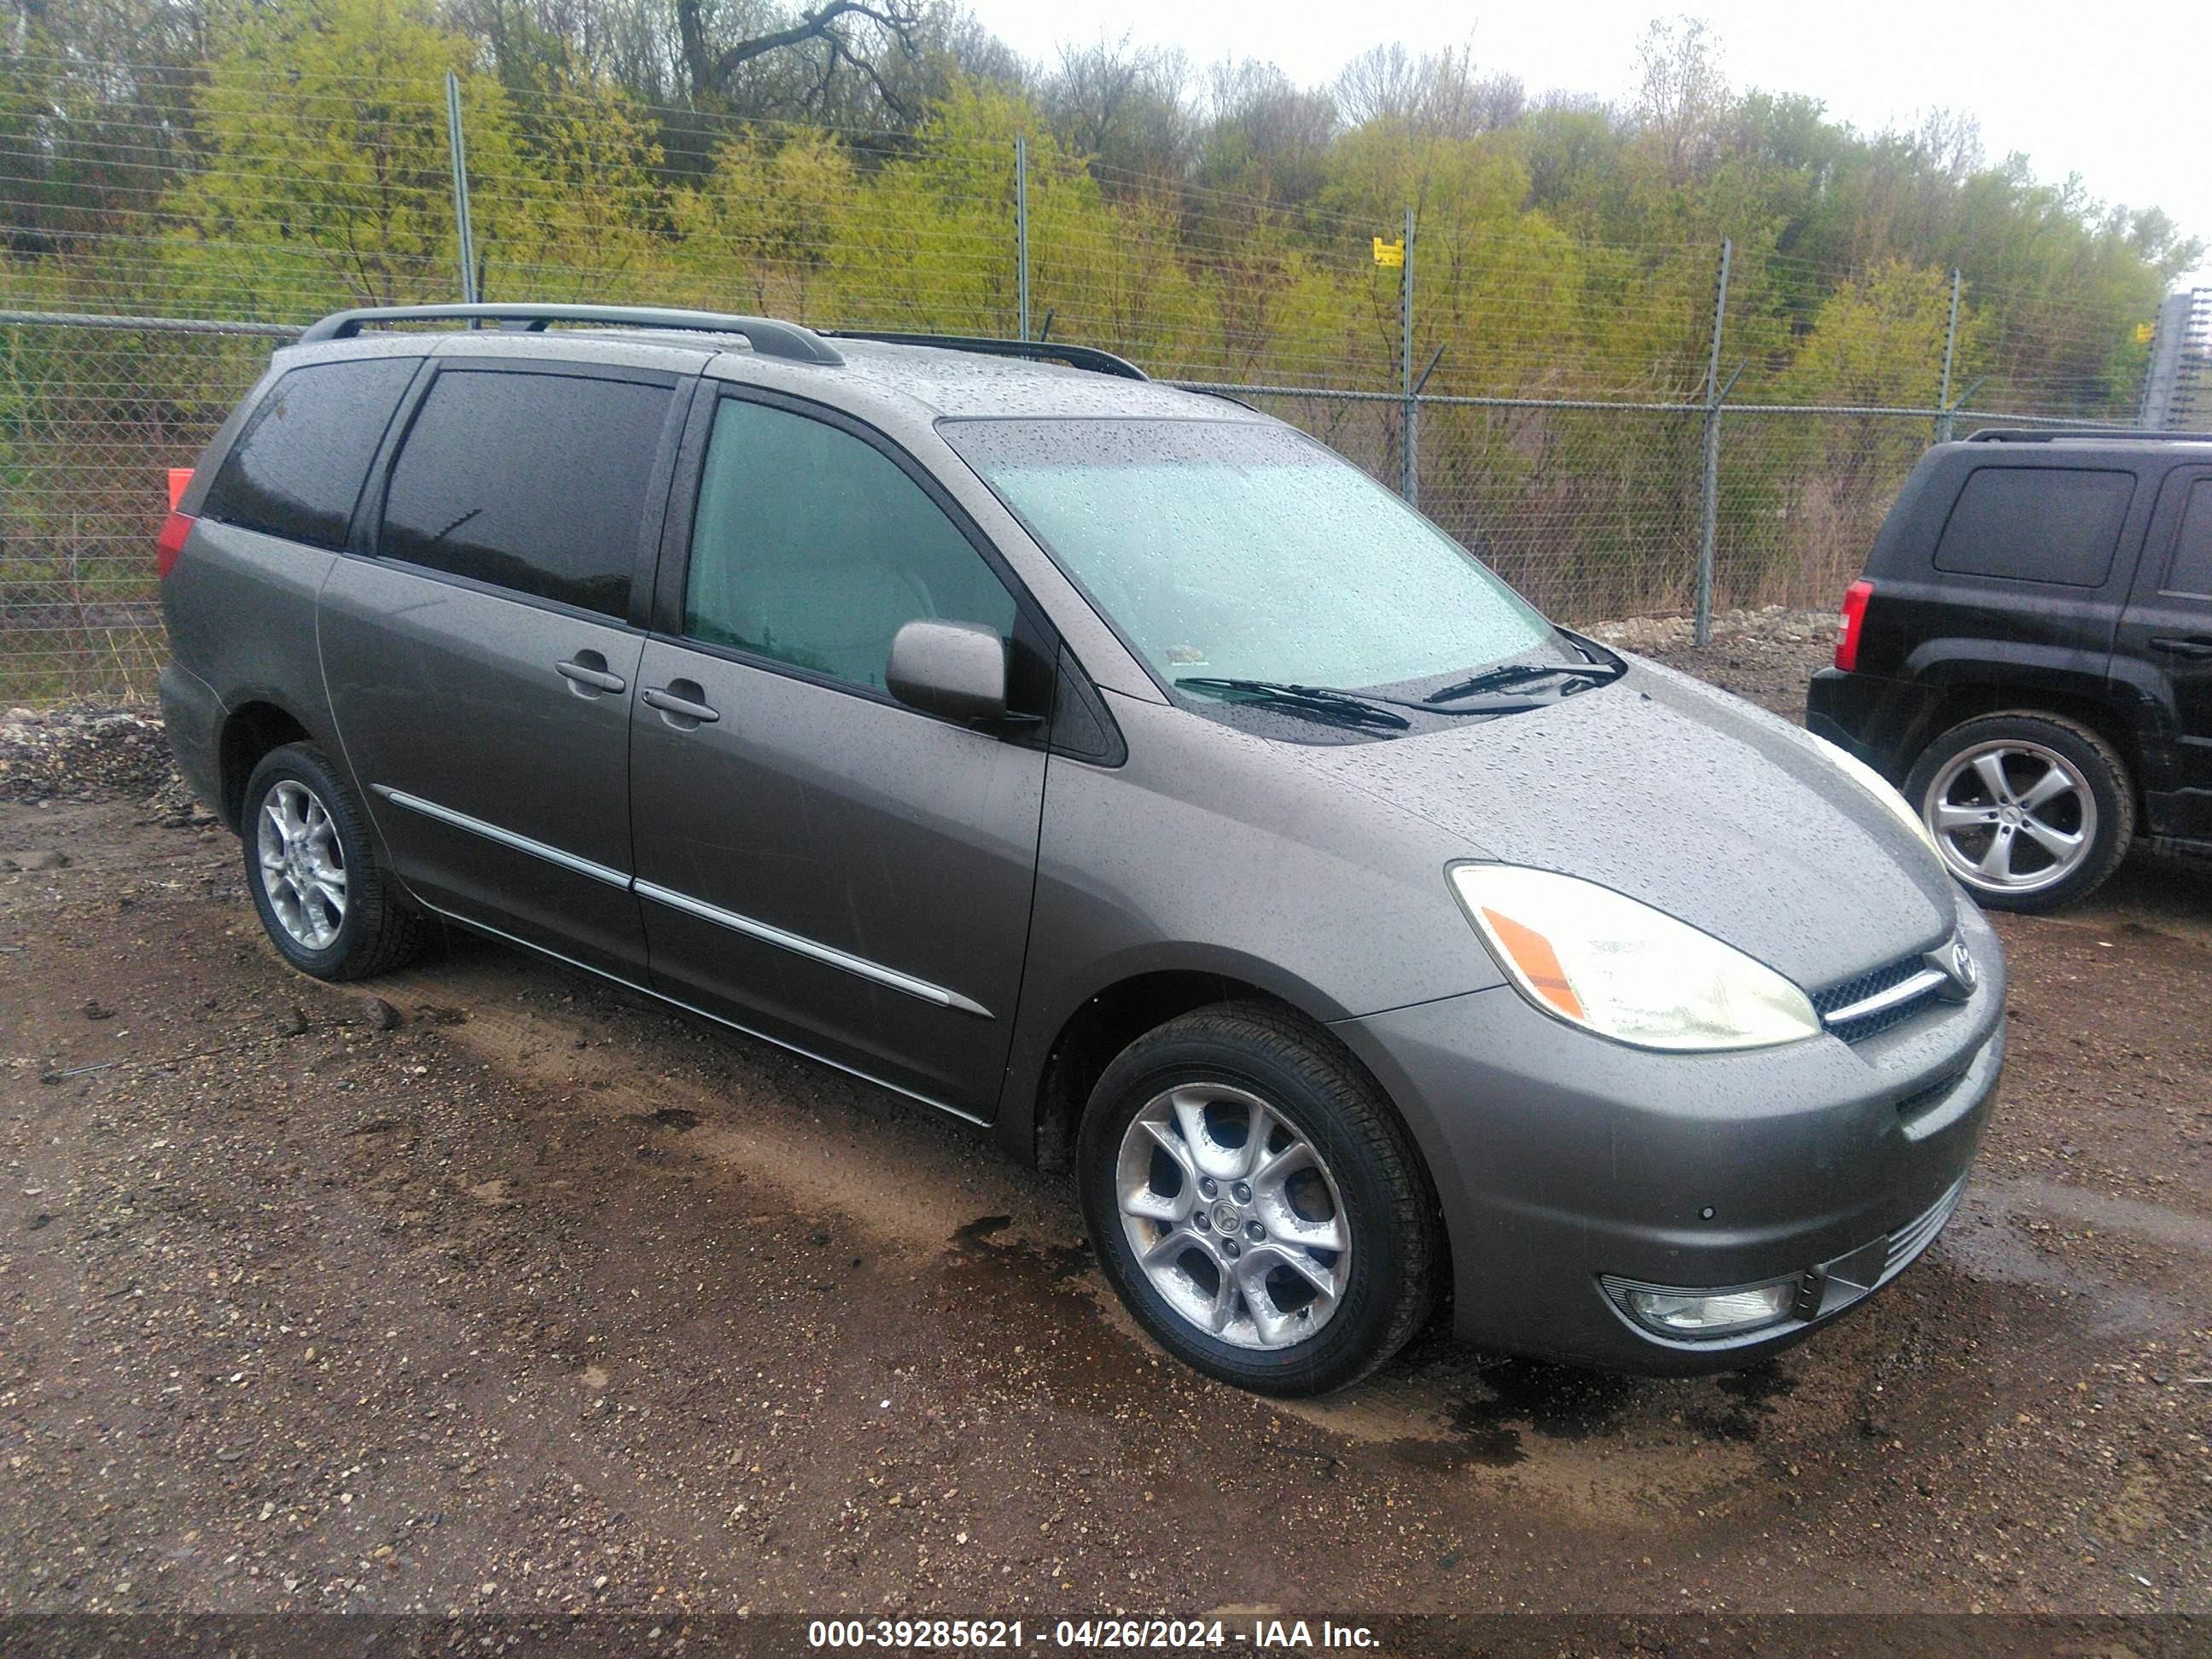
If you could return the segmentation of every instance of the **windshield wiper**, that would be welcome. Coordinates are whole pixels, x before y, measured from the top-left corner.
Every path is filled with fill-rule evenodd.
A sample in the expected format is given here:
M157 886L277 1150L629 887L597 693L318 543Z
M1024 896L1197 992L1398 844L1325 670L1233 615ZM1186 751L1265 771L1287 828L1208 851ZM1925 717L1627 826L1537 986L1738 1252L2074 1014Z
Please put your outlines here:
M1600 663L1568 664L1522 663L1504 665L1446 686L1423 697L1423 702L1431 705L1454 702L1479 693L1551 678L1583 679L1596 684L1607 683L1625 673L1625 665Z
M1257 702L1325 721L1352 726L1371 726L1398 730L1408 729L1411 722L1404 716L1358 695L1329 688L1236 678L1189 677L1176 679L1175 685L1231 698Z

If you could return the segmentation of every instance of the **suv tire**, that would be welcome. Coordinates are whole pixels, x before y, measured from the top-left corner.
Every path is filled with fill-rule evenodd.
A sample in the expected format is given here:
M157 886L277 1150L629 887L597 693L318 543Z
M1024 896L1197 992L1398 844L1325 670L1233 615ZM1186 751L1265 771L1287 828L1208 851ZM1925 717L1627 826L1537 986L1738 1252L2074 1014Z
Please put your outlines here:
M293 744L273 750L255 768L246 787L240 829L248 887L265 931L286 961L303 973L328 981L350 981L390 971L416 957L430 938L434 923L402 899L394 880L376 865L361 805L321 751L309 744Z
M2054 910L2092 893L2119 866L2134 836L2135 793L2128 768L2106 740L2087 725L2054 714L2020 711L1972 719L1941 734L1921 756L1907 779L1905 793L1936 838L1947 866L1984 907L2032 914Z
M1389 1359L1424 1323L1436 1303L1443 1248L1437 1199L1407 1129L1371 1082L1328 1036L1282 1010L1248 1002L1208 1007L1172 1020L1133 1042L1106 1068L1091 1096L1078 1136L1078 1176L1090 1236L1108 1279L1146 1330L1175 1356L1221 1382L1279 1396L1318 1394L1356 1382ZM1264 1127L1256 1152L1249 1133L1255 1112Z

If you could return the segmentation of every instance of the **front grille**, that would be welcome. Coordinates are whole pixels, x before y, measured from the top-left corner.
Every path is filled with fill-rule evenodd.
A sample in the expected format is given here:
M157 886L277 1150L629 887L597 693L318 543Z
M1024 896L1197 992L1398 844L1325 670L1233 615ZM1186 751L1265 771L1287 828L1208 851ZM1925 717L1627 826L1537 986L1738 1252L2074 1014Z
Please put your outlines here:
M1924 992L1906 1000L1865 1014L1852 1016L1848 1011L1899 987L1929 969L1926 959L1916 953L1824 990L1812 997L1813 1006L1828 1030L1846 1042L1856 1042L1920 1014L1942 988L1941 982L1932 982Z
M1928 1210L1888 1238L1883 1278L1888 1279L1917 1257L1933 1241L1960 1203L1966 1182L1964 1176Z

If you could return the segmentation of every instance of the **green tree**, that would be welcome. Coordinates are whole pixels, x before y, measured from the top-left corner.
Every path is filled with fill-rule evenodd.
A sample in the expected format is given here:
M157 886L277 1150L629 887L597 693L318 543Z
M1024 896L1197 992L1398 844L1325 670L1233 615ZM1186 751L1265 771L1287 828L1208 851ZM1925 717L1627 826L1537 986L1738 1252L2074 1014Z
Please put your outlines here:
M779 143L765 133L746 130L730 138L717 151L713 172L698 187L678 190L672 204L672 222L678 244L674 263L690 296L700 303L726 306L805 322L842 321L832 259L837 239L849 232L861 188L851 155L833 135L802 131Z
M181 288L207 314L295 316L336 303L386 304L454 297L459 285L442 85L448 69L459 72L472 177L506 180L519 168L511 112L499 82L475 68L475 44L436 26L417 0L289 0L289 3L241 13L222 35L198 103L208 159L173 195L170 254ZM476 228L480 249L500 248L511 201L489 189Z

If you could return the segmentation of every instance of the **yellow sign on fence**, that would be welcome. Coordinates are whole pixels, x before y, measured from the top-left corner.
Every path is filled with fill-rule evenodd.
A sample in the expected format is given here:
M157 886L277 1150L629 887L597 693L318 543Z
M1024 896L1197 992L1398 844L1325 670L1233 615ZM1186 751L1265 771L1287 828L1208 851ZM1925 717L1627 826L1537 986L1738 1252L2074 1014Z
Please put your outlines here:
M1395 268L1403 267L1405 261L1405 249L1403 239L1387 244L1377 235L1373 240L1373 258L1376 264Z

